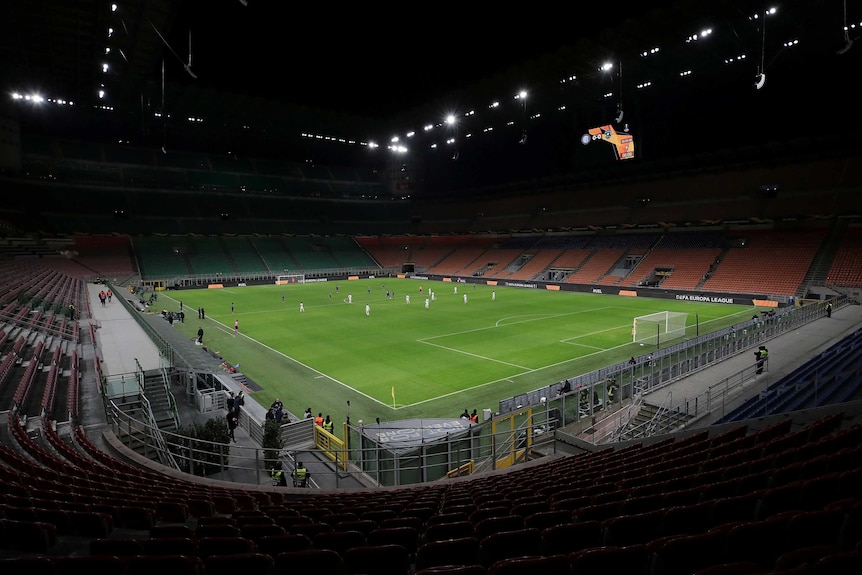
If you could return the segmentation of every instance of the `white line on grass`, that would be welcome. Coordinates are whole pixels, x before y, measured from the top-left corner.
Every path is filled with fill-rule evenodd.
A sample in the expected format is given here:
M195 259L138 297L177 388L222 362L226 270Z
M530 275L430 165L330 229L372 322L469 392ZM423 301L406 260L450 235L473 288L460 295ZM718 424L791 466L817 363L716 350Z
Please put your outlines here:
M417 342L422 343L443 349L449 351L466 355L476 358L484 360L503 364L509 366L521 369L528 370L531 368L483 356L469 352L437 344L422 340L417 340Z
M253 342L270 351L298 365L299 365L312 372L318 374L315 378L325 378L353 392L366 398L373 402L386 407L391 407L390 405L375 398L328 375L284 353L249 336L245 336L249 341ZM233 330L215 320L212 320L216 325L225 327L224 331L232 334Z

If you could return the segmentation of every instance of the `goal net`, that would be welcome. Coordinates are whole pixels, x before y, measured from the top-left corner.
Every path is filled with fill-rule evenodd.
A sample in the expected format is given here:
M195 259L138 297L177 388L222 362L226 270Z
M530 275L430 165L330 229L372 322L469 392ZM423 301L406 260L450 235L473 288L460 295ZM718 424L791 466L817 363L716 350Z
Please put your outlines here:
M304 283L305 281L305 274L287 274L285 275L277 275L275 283L277 285L282 285Z
M660 342L685 337L688 313L664 311L634 318L632 330L633 342L638 343L655 345Z

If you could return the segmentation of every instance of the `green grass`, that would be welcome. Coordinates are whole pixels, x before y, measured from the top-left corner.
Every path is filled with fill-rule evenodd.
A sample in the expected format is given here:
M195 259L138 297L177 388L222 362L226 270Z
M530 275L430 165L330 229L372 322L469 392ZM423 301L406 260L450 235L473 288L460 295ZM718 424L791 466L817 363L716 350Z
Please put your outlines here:
M630 342L633 317L667 310L688 312L688 337L695 335L696 314L701 335L749 318L754 308L748 306L682 302L670 300L461 284L454 295L455 284L433 281L374 279L284 286L261 286L161 292L159 308L178 309L182 299L187 322L173 325L192 338L201 324L205 331L204 342L264 389L252 395L266 407L278 396L292 414L301 415L307 406L340 422L349 414L351 421L395 420L413 418L457 417L465 408L496 411L500 400L642 354L651 349ZM437 297L427 310L424 305L430 287ZM206 309L206 321L196 320L195 309ZM240 336L234 336L234 320L239 320ZM386 299L385 289L395 290L393 299ZM365 304L371 307L370 317L365 315ZM306 310L299 313L300 301Z

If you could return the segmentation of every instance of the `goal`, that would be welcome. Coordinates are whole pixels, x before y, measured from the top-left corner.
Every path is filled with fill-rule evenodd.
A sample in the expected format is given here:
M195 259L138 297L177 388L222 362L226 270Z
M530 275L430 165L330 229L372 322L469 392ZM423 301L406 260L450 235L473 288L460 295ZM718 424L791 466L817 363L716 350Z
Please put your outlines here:
M285 275L277 275L275 283L277 285L284 285L301 283L305 282L305 274L287 274Z
M638 343L655 345L660 342L684 337L686 333L686 326L688 313L664 311L634 318L632 330L633 342Z

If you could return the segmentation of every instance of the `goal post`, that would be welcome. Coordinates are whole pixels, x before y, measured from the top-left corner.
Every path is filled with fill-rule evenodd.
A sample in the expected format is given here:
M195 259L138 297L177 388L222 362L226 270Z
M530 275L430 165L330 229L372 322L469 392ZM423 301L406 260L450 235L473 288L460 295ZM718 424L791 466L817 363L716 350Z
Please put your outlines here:
M656 345L660 342L685 337L688 312L678 312L665 311L634 318L632 329L633 343Z
M305 283L305 274L286 274L284 275L277 275L275 283L277 285L287 285L292 284Z

